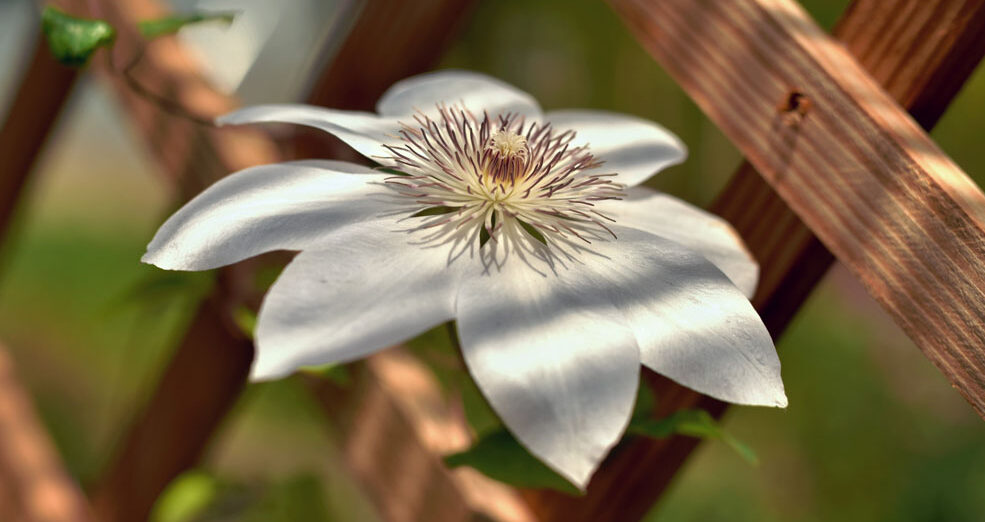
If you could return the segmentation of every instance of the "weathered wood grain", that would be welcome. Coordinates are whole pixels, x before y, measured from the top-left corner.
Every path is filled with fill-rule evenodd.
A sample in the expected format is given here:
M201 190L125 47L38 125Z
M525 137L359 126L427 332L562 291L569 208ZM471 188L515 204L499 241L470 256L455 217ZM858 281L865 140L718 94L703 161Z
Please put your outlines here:
M968 2L907 0L902 1L858 0L852 3L834 31L865 68L926 128L933 126L985 52L985 0ZM797 309L834 260L831 254L749 162L742 165L711 209L731 221L761 264L762 275L754 303L775 338L781 334ZM526 496L543 521L614 520L638 520L649 510L699 441L693 438L675 437L660 441L637 440L616 451L592 481L587 496L579 500L548 492L530 492ZM726 406L650 373L648 378L661 400L661 414L685 408L700 407L719 415ZM765 117L772 117L781 101L766 109ZM634 13L624 12L628 24ZM898 16L905 11L913 16Z
M614 2L617 8L650 51L728 135L778 193L839 260L845 263L979 413L985 415L985 284L985 195L925 134L844 49L822 33L794 3L783 0L721 2ZM795 91L811 104L805 115L776 109Z
M10 224L11 217L21 195L23 187L53 126L77 78L76 71L60 64L55 61L42 37L38 35L34 41L30 59L20 81L19 86L8 108L6 117L0 130L0 245L2 243Z
M535 519L527 506L512 488L489 479L469 468L446 469L440 456L466 449L472 441L461 414L456 416L429 369L400 348L392 348L352 367L352 382L342 387L322 379L308 378L307 383L322 404L343 436L341 441L347 464L370 494L384 519L390 522L531 522Z
M17 379L12 361L4 346L0 345L0 519L11 522L85 522L93 519L81 491L66 472L48 436L35 413L28 394Z

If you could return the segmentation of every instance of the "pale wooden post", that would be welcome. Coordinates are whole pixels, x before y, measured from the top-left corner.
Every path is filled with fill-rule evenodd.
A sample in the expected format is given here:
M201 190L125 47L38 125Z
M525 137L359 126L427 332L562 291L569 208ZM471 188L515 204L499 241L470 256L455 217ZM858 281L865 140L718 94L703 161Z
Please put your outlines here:
M13 363L5 347L0 344L0 520L12 522L85 522L93 520L85 499L78 487L64 469L57 453L34 411L29 396L17 379Z
M0 243L1 245L9 227L11 218L28 177L49 134L75 82L77 75L76 71L56 62L40 33L32 44L31 57L11 103L0 131Z

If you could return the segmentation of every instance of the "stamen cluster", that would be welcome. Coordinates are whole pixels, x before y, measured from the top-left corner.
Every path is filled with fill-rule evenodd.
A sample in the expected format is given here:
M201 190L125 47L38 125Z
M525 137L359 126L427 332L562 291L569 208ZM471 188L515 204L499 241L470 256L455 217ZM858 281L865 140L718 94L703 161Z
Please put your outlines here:
M403 123L399 132L400 144L388 145L391 167L405 174L392 176L387 183L420 212L414 215L428 216L420 228L434 230L427 240L449 240L466 245L505 241L507 248L533 244L530 239L561 252L575 239L585 242L616 237L605 223L614 220L595 208L595 201L622 198L621 185L611 181L612 173L587 173L603 164L584 147L571 145L577 135L572 131L556 132L549 123L535 121L527 123L521 115L507 114L492 118L485 112L480 119L462 107L440 105L435 119L420 112L415 115L413 124Z

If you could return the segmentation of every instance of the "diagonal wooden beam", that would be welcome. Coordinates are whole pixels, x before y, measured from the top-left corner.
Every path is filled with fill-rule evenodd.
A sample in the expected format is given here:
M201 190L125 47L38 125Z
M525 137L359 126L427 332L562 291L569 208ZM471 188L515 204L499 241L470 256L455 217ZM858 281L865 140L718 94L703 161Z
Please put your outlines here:
M77 71L56 63L40 33L33 43L33 49L30 60L20 82L0 131L0 244L2 244L8 230L11 218L29 174L73 87L77 76Z
M875 82L847 52L820 31L795 3L787 0L748 0L729 2L614 2L639 39L740 148L777 192L839 260L847 265L980 415L985 415L985 333L978 328L985 316L985 195Z
M85 522L93 519L81 491L64 469L57 454L33 409L29 396L17 379L12 361L5 347L0 344L0 519L13 522Z
M905 106L926 129L932 127L985 53L985 1L976 0L967 2L906 0L898 3L879 0L857 0L851 4L835 29L835 34L892 97ZM711 209L732 221L761 265L762 277L754 302L774 336L778 337L811 290L833 262L833 256L750 163L741 166ZM543 521L638 520L649 510L699 441L693 438L677 437L658 441L637 440L617 449L594 479L585 498L575 499L548 492L529 492L526 497ZM700 407L720 415L725 405L650 373L647 377L660 399L661 415L683 408ZM636 14L620 7L631 2L612 2L630 24ZM764 109L766 117L773 117L784 100ZM790 118L800 117L796 110Z
M389 522L532 522L536 519L514 489L492 480L469 468L447 469L440 456L467 449L471 442L471 436L462 416L454 413L431 371L407 352L398 347L372 356L366 361L351 367L351 381L341 387L323 379L307 378L307 384L325 408L341 435L340 440L346 462L378 508L383 519Z
M372 111L376 102L387 88L398 80L429 70L456 36L475 4L475 0L432 0L409 2L394 0L367 0L362 3L362 7L349 35L325 72L316 82L308 98L308 104Z

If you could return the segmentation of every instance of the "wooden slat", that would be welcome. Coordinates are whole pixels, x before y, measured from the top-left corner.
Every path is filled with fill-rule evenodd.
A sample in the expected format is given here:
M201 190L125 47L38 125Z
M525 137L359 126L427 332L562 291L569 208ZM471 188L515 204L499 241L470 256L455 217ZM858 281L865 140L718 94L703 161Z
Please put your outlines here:
M979 328L985 316L985 195L874 82L847 52L822 33L795 3L784 0L697 2L683 0L656 2L615 1L615 5L641 41L734 142L773 187L841 262L845 263L979 413L985 416L985 332ZM795 92L802 92L806 114L778 109Z
M370 494L385 520L392 522L531 522L535 519L527 506L512 488L491 480L469 468L446 469L439 456L467 449L472 439L460 415L453 414L430 370L400 348L393 348L372 357L365 363L352 367L353 382L341 387L321 379L307 378L309 386L324 405L332 421L341 431L343 448L347 464Z
M78 76L74 70L56 63L39 33L34 42L30 61L23 75L0 131L0 244L2 244L10 223L11 218L29 174Z
M215 292L202 304L148 401L124 435L104 474L90 487L90 497L98 519L105 522L145 520L157 496L174 477L195 464L243 387L252 357L252 345L230 318L248 287L249 270L228 269L220 271ZM283 158L277 149L260 131L248 129L222 132L173 115L135 93L117 72L110 71L99 55L93 65L115 89L137 131L144 137L161 170L186 198L191 196L224 174L256 164L274 162ZM174 39L166 38L151 43L134 74L159 95L175 100L190 112L207 118L228 112L236 106L234 100L212 89L196 69L196 62L182 50ZM119 68L126 64L142 45L134 29L136 20L159 17L167 13L156 1L98 1L68 0L62 4L71 12L107 19L119 30L113 57Z
M966 2L909 0L891 3L880 0L855 0L840 21L834 33L887 90L927 128L934 124L985 52L985 1ZM833 261L832 255L749 163L742 165L711 209L731 221L761 264L762 276L754 303L775 338L781 334L797 309ZM615 453L595 477L585 498L575 499L547 492L531 492L526 496L543 521L614 520L638 520L648 511L699 441L692 438L676 437L663 441L635 441ZM725 405L650 373L648 378L660 399L661 413L698 406L720 415ZM905 10L916 16L895 16ZM884 26L896 23L893 31Z
M358 18L349 36L326 71L316 83L308 98L308 102L317 105L372 111L377 100L389 86L399 80L427 70L434 66L442 52L456 35L475 4L475 0L432 0L409 2L398 0L369 0L364 2Z
M91 494L93 508L101 521L144 520L164 487L181 472L195 465L219 424L238 397L244 384L252 353L252 343L240 333L230 320L229 295L220 290L201 304L192 324L158 384L156 391L126 435L124 443Z
M93 519L82 493L66 472L42 425L34 412L29 396L17 379L12 361L5 347L0 344L0 520L7 522L85 522Z
M144 520L155 499L171 479L195 463L222 419L230 409L244 383L252 356L252 348L229 320L229 313L243 300L255 304L255 296L250 294L249 266L242 264L220 272L218 291L202 305L149 402L127 434L107 472L93 489L93 502L101 521ZM103 68L102 73L112 83L136 125L157 158L162 170L188 198L219 177L250 165L275 162L285 158L275 144L257 131L240 129L219 131L169 114L137 94L116 74ZM334 67L313 92L311 97L346 109L351 100L324 91L340 82L359 92L380 92L392 82L438 59L444 39L430 39L430 46L409 45L419 34L427 34L439 22L427 18L377 17L382 10L406 7L403 2L370 0L349 37L360 44L346 43L335 60L350 65L352 70ZM198 72L196 64L176 41L166 37L149 46L134 75L158 95L171 99L192 114L208 119L233 109L236 102L212 89ZM153 0L131 0L116 2L105 0L94 3L98 10L89 15L108 19L122 30L114 52L117 64L127 63L140 44L131 30L136 20L160 17L163 8ZM423 11L442 20L442 31L453 25L449 13L465 13L469 0L414 3L432 7ZM391 61L376 64L357 59L365 53L379 54L384 47L390 56L405 58L395 70ZM72 0L65 2L78 13L85 13L90 1Z

